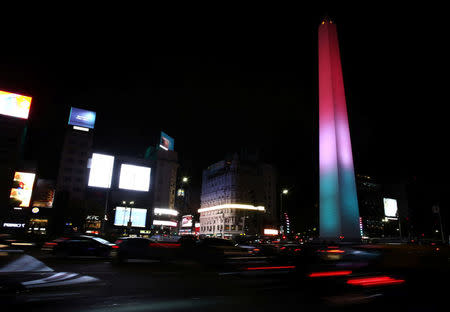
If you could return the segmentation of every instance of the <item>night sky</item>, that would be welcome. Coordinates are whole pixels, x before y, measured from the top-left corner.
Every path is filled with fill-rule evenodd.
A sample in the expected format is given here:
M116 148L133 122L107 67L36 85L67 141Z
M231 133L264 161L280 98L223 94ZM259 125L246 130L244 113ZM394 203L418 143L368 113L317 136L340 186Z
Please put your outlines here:
M192 183L200 186L202 169L224 157L227 153L238 152L244 147L259 149L263 160L276 166L280 174L280 185L292 187L291 209L295 217L302 218L301 211L317 202L318 177L318 120L317 29L323 16L328 15L337 23L356 172L389 181L422 181L431 192L434 200L440 200L449 183L447 98L443 97L448 48L443 48L448 36L440 7L393 7L377 3L372 6L345 8L330 7L311 10L302 10L285 7L272 7L243 10L236 8L205 8L209 14L165 11L143 11L137 8L112 13L78 15L69 10L52 17L37 15L26 25L6 27L3 33L8 35L0 49L0 89L34 96L29 121L29 134L26 157L37 160L40 176L55 179L59 157L54 148L62 145L62 133L67 123L70 106L96 111L95 148L116 154L142 156L147 146L156 144L161 129L174 138L183 173L192 177Z

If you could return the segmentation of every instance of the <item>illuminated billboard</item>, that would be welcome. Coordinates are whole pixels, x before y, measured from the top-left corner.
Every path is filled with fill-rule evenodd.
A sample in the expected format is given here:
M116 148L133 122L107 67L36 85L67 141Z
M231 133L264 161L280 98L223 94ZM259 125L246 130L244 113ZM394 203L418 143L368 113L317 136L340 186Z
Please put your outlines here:
M122 207L116 207L114 225L117 226L127 226L131 216L131 227L145 227L146 219L147 209L142 208Z
M153 223L153 225L161 225L166 226L175 227L177 226L177 222L172 221L160 220L154 220Z
M35 178L35 173L15 172L13 183L13 186L10 193L10 199L16 201L15 206L24 207L29 207Z
M178 211L173 209L159 208L154 208L154 214L157 215L169 215L176 216L178 215Z
M114 156L105 155L103 154L93 153L91 163L90 173L89 175L88 186L106 188L110 188L114 162Z
M278 230L274 229L264 229L264 235L277 235L279 234Z
M29 112L31 104L32 98L30 97L12 93L0 90L0 114L15 117L24 119L28 119Z
M149 191L150 181L151 167L146 167L127 164L122 164L121 167L119 181L119 188L122 189L141 191Z
M71 107L68 124L70 125L88 128L93 129L94 127L96 117L96 113L95 112L77 108L73 107Z
M388 217L396 217L398 208L397 207L397 200L389 198L383 198L384 208L385 216Z
M174 139L162 131L161 132L160 141L160 145L159 146L164 149L173 151L174 149Z
M192 227L193 223L192 220L193 222L193 216L191 215L184 215L183 217L182 215L181 227Z
M35 188L32 206L37 207L52 208L55 194L55 185L53 181L51 180L42 179L38 179L36 183L36 188Z

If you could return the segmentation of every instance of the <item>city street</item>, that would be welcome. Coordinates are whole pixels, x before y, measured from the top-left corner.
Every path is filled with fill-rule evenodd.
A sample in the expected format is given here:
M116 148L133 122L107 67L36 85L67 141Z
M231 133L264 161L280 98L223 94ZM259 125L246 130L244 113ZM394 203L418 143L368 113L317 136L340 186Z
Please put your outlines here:
M430 272L420 275L418 270L406 271L402 272L402 276L406 281L405 285L348 291L342 289L336 281L329 283L317 283L307 279L290 267L283 269L246 270L238 272L205 268L193 262L185 261L176 261L165 265L157 261L143 261L133 260L121 265L114 265L107 259L77 258L59 259L41 255L34 255L56 272L70 272L99 279L87 285L57 289L51 295L35 293L22 302L17 302L12 306L37 311L52 311L60 309L66 311L212 311L270 311L281 308L292 308L318 311L333 309L351 311L362 308L371 311L398 306L407 311L436 311L444 299L445 287L439 284L448 278L448 270L446 275Z

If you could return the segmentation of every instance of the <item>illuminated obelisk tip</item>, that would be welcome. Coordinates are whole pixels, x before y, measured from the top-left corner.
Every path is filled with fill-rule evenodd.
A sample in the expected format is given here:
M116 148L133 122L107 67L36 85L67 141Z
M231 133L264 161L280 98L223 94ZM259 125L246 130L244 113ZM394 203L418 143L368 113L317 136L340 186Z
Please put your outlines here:
M336 26L330 19L325 18L319 27L318 33L319 73L319 155L320 177L320 235L322 239L331 240L338 240L359 241L361 237L359 226L359 213L356 190L352 151L347 113L341 64Z

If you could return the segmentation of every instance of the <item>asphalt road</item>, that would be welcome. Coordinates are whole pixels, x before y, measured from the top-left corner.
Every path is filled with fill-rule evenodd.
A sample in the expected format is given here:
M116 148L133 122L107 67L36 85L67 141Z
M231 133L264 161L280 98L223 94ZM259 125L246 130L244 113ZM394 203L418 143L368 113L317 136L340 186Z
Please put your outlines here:
M297 265L297 269L238 271L228 268L217 268L205 267L193 261L180 260L169 263L161 263L157 261L133 261L120 265L114 265L107 259L72 258L66 259L59 259L47 256L38 251L27 252L41 261L56 272L70 272L85 276L95 277L97 281L84 286L58 287L52 291L21 293L17 301L12 304L11 308L27 311L162 311L272 311L289 311L293 310L314 311L379 311L383 309L409 311L442 311L441 305L446 304L447 282L450 277L448 262L450 258L446 256L438 258L444 262L437 262L434 255L424 257L420 263L412 258L414 248L398 249L399 253L387 252L382 263L382 272L373 272L398 277L405 280L404 284L379 287L346 287L345 282L347 277L315 280L306 278Z
M238 272L205 268L193 262L179 261L175 263L163 264L157 261L134 261L118 266L105 259L59 259L39 257L46 265L58 272L72 272L99 278L98 282L91 285L56 291L54 296L38 296L28 302L15 304L15 308L36 311L211 311L289 311L293 309L307 311L327 311L331 310L346 311L378 311L382 309L400 309L404 311L441 311L439 306L445 297L438 291L447 289L436 287L437 283L445 281L448 276L435 276L429 279L413 279L414 272L407 272L402 275L408 280L404 286L370 290L344 291L334 284L315 284L302 278L291 269ZM423 293L420 289L421 285L429 291ZM434 285L421 283L430 283L434 281Z

